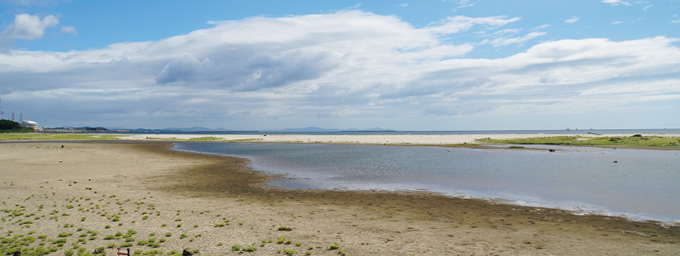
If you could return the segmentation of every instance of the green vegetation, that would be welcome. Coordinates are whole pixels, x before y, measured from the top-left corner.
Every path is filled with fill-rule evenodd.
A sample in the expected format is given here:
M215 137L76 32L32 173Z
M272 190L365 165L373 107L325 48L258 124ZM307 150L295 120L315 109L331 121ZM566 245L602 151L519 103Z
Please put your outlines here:
M278 226L278 231L292 231L292 228L284 226L280 226L279 228Z
M125 135L94 134L67 134L45 133L5 133L0 135L0 140L117 140L121 137L124 137ZM4 133L1 130L0 133Z
M111 254L112 249L116 248L145 247L134 252L134 256L181 256L176 252L163 252L166 248L174 246L179 242L203 242L204 236L200 233L193 234L187 233L188 228L176 230L176 236L171 233L148 233L152 230L141 224L129 224L127 219L132 218L123 208L136 207L142 217L157 213L165 221L179 225L184 221L176 216L166 217L151 204L142 202L146 197L136 200L122 199L118 196L107 193L98 193L99 198L79 197L60 198L58 193L48 192L41 195L24 195L18 198L7 197L6 201L1 201L0 215L0 255L7 255L19 250L24 255L61 255L70 256ZM287 255L311 255L314 246L282 237L268 238L232 246L236 253L243 254L274 251ZM218 215L211 222L221 229L230 229L229 220ZM41 230L40 226L46 224L59 230L55 233L47 234L35 233ZM197 212L182 212L185 220L192 220L199 214L205 214L209 211ZM90 225L79 227L79 225L88 224L97 225L94 229L107 232L100 237L96 231L85 229ZM293 227L272 225L269 230L291 231ZM79 186L80 181L58 179L64 184ZM95 193L92 187L78 187L79 192ZM202 224L191 223L186 226L194 228L190 230L201 230ZM44 200L39 203L23 205L20 203L32 200ZM114 224L123 223L133 229L123 229ZM268 248L267 243L273 243L273 238L278 244ZM225 246L229 243L216 242L218 247ZM205 253L215 253L214 248L208 248ZM201 252L197 249L191 249L196 254ZM110 225L99 221L108 221ZM234 222L243 226L243 222ZM10 180L4 184L12 184ZM337 250L338 255L343 251ZM138 233L145 234L138 237Z
M219 141L224 139L217 137L196 137L198 138L194 138L188 139L191 141Z
M17 122L9 120L0 120L0 133L30 133L35 131L31 128L27 128L23 127Z
M680 137L670 137L648 136L636 135L628 137L597 137L575 136L562 136L540 137L531 138L509 139L491 139L487 138L483 139L478 139L477 142L484 143L517 144L532 144L555 145L568 145L591 146L639 146L672 147L680 147Z

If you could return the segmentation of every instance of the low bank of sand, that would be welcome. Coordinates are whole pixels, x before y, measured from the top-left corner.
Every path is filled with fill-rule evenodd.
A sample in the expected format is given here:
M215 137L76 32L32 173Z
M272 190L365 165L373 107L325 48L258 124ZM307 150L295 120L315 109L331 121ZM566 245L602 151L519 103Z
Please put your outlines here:
M265 135L251 134L232 134L226 135L220 134L216 135L210 134L138 134L136 135L121 135L121 139L130 140L171 140L175 139L180 140L184 140L195 139L203 137L216 137L228 141L275 142L308 143L331 143L354 144L415 145L438 145L461 144L475 144L477 139L487 138L496 139L511 139L541 137L558 136L562 134L457 134L435 135L381 134L366 134L358 135L350 134L336 135L314 134L269 134ZM612 136L630 136L633 134L609 134L605 135L585 134L579 134L580 136L589 137ZM657 136L680 137L680 134L645 134L645 136Z
M24 248L44 247L58 255L82 248L88 252L100 247L113 247L105 250L110 255L116 252L114 248L129 242L133 251L150 253L154 250L162 250L164 254L185 248L198 251L198 255L236 255L232 245L238 245L243 249L251 245L258 250L245 255L271 255L294 249L296 255L338 255L340 251L353 255L653 255L680 255L680 227L665 227L652 223L631 222L624 219L599 216L576 216L559 210L491 204L485 201L453 198L420 192L408 193L326 191L286 191L262 186L263 182L273 178L251 171L244 159L170 151L169 143L69 143L65 144L51 143L1 143L0 148L0 172L3 178L0 184L1 210L0 236L10 239L1 245L3 249L24 240ZM292 231L278 231L279 226L291 227ZM329 245L338 244L339 249L329 250Z

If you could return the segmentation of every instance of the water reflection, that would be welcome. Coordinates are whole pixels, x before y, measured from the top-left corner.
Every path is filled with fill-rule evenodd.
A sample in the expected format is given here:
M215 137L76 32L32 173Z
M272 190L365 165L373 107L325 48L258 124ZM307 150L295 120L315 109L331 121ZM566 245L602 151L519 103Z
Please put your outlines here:
M393 190L429 190L456 196L467 196L479 198L501 198L511 200L516 203L576 210L580 209L617 214L633 215L639 218L672 221L680 221L680 198L676 196L680 191L680 157L678 151L624 150L584 147L559 147L557 152L529 150L493 150L437 147L301 144L219 143L177 143L176 148L181 150L230 155L251 158L253 168L276 174L284 174L297 179L275 181L272 185L294 189L337 189L366 190L370 189Z

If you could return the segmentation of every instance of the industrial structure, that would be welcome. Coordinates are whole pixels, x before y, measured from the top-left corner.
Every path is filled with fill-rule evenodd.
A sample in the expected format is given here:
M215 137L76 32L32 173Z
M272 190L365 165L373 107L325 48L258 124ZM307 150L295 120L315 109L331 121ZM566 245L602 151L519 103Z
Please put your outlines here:
M24 120L23 117L23 113L20 113L20 119L19 124L23 127L30 128L37 132L39 131L43 131L43 127L42 129L37 122L29 120ZM3 113L1 102L2 104L1 98L0 100L0 120L3 119L4 111ZM15 113L12 113L12 117L11 121L15 121Z

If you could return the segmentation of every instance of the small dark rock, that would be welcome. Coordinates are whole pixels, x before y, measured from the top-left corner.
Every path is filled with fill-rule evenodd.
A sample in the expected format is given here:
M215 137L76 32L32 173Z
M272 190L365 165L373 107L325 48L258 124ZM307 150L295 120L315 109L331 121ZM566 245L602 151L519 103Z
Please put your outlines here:
M635 134L630 137L642 137L642 135L640 134Z
M549 149L549 152L556 152L556 150L554 149Z
M184 248L182 255L183 256L192 256L193 254L193 253L185 249Z

